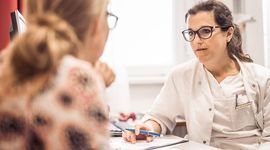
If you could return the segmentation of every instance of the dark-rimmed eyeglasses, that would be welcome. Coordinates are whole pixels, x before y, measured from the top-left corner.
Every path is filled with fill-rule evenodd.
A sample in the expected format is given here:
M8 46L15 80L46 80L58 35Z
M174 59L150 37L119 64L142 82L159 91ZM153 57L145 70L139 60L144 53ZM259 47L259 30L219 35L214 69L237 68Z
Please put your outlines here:
M115 28L117 24L118 18L117 16L110 12L107 12L107 21L109 29L111 29L111 30Z
M195 39L196 33L200 39L209 39L212 35L213 32L215 28L220 28L220 26L202 26L202 27L195 31L191 29L187 29L183 31L182 32L183 36L186 41L191 42Z

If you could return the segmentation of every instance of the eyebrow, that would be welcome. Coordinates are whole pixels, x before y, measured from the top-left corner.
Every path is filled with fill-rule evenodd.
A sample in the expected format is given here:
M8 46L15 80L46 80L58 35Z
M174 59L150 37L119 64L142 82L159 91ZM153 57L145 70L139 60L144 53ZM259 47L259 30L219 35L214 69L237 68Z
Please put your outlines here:
M201 27L197 28L197 30L193 30L192 28L187 28L190 30L196 31L203 27L215 27L219 25L202 25L204 26L199 26Z

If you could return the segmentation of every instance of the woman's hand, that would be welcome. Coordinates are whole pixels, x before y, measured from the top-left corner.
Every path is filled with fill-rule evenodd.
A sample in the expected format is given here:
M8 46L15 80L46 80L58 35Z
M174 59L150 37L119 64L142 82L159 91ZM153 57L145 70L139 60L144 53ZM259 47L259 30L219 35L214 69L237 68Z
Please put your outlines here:
M139 124L135 125L135 133L128 131L123 132L122 135L123 139L128 142L135 143L136 143L137 140L147 140L145 141L149 142L153 141L153 137L148 135L143 135L139 134L140 130L143 130L155 132L153 128L147 124Z
M115 79L115 74L111 68L105 63L100 61L97 61L94 66L94 67L101 75L102 76L106 87L109 87Z

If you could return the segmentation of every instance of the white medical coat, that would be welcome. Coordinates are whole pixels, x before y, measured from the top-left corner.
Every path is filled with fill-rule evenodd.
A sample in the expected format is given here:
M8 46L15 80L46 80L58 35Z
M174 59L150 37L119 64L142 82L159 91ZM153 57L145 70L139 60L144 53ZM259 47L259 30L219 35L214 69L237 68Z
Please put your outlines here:
M188 138L193 141L206 144L210 143L213 121L215 109L213 99L207 79L206 73L201 63L194 59L186 63L181 64L174 69L173 70L168 77L160 93L157 97L148 114L149 114L159 122L161 126L163 135L165 134L168 128L171 132L176 124L175 120L178 115L186 121L188 134ZM247 93L247 97L253 100L252 106L255 114L262 113L258 118L258 123L263 123L261 134L261 142L270 141L270 71L266 68L256 64L252 63L241 62L237 60L240 66L243 78L244 86ZM260 101L261 103L262 109L257 108Z

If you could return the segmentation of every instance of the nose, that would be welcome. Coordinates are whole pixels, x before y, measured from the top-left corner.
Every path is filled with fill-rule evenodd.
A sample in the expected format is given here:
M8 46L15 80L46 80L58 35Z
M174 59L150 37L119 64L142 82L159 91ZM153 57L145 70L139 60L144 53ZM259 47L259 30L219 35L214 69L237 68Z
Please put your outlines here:
M193 41L191 42L197 43L201 43L202 41L203 40L199 37L198 33L196 33Z

